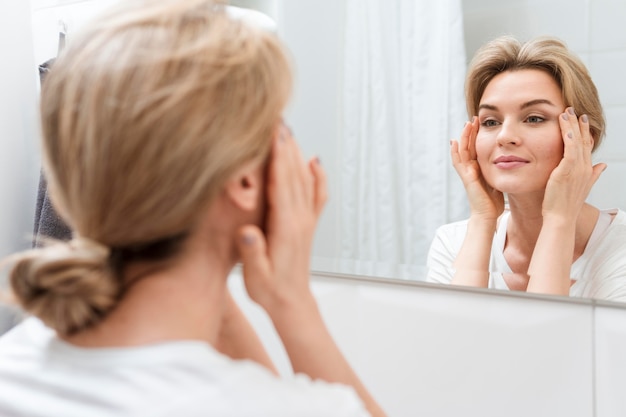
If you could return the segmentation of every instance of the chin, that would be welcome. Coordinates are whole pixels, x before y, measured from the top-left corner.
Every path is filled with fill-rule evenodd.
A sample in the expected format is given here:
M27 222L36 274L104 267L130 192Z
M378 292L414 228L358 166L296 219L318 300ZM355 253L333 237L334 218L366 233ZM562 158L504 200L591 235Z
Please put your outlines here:
M541 191L542 193L545 191L547 180L543 181L538 180L536 177L529 181L528 175L524 176L514 177L511 176L507 177L499 176L499 178L494 178L486 179L487 183L494 189L503 193L515 195L516 194L522 194L535 193Z

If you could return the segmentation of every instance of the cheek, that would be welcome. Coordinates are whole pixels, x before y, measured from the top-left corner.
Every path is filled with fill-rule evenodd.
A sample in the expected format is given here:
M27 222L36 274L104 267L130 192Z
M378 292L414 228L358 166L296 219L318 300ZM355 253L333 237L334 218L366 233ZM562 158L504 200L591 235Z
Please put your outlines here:
M543 140L544 146L539 150L538 155L548 155L552 165L558 165L563 158L564 146L563 141L561 137L559 131L559 134L550 138L546 138L544 142Z
M477 158L479 164L484 164L488 163L489 157L494 145L494 141L490 140L488 136L482 135L481 136L480 131L477 136L475 145Z

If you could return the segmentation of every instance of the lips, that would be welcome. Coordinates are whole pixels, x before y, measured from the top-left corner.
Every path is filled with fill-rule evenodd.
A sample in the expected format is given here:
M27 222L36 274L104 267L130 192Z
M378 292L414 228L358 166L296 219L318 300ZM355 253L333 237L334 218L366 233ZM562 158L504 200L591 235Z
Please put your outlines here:
M494 163L498 168L507 169L516 168L524 165L528 163L529 161L523 158L517 156L509 155L501 156L495 159Z

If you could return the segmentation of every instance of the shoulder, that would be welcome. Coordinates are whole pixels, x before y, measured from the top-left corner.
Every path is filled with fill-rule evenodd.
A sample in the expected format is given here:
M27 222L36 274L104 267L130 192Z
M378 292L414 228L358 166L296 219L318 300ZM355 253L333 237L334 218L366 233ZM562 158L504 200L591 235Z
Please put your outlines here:
M612 228L622 229L626 228L626 212L622 210L618 209L613 209L615 210L608 210L609 214L614 214L614 217L612 222L611 225Z
M90 349L76 347L59 340L53 332L36 319L28 319L0 339L0 391L18 393L25 399L44 391L65 393L54 402L57 409L72 411L80 401L85 415L108 415L105 410L116 410L125 415L143 415L152 417L217 415L233 417L282 416L307 416L352 417L367 416L364 406L351 387L312 380L305 376L279 378L257 363L245 360L237 361L221 354L205 343L190 341L170 342L142 347ZM25 400L11 405L30 416L31 402ZM4 405L0 395L0 409Z
M574 295L599 299L617 301L626 301L626 212L614 209L601 211L614 215L610 224L591 246L585 260L584 267L578 271L578 285L571 286Z
M626 212L620 210L615 209L611 210L605 210L610 214L614 216L610 224L606 229L600 240L600 246L602 246L604 250L608 249L612 252L626 252Z
M207 402L207 390L201 387L180 398L180 403L173 408L171 415L204 415L209 412L214 415L224 415L243 417L254 417L262 415L270 415L274 417L289 417L293 416L310 417L318 416L339 417L365 417L369 415L360 399L351 387L311 379L304 374L281 378L276 376L257 364L249 361L232 361L228 375L221 379L222 385L219 390L219 395Z
M455 240L460 237L461 239L466 234L468 222L468 218L464 220L458 221L442 225L437 228L436 233L436 237L441 238L445 237L449 239Z

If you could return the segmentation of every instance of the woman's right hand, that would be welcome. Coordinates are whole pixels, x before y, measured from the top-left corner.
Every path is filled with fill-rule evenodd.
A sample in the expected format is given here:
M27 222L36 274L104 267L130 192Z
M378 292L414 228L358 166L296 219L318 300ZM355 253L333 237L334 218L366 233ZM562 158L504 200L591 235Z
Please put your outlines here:
M479 123L478 118L474 116L471 122L466 122L461 134L460 143L455 140L451 140L451 156L454 168L461 179L464 185L468 198L472 217L489 220L496 220L504 210L504 199L503 194L487 184L482 174L477 159L475 142L479 127Z

